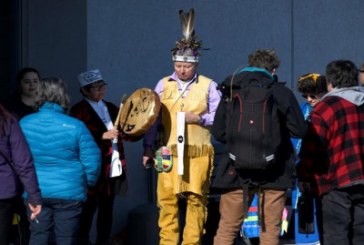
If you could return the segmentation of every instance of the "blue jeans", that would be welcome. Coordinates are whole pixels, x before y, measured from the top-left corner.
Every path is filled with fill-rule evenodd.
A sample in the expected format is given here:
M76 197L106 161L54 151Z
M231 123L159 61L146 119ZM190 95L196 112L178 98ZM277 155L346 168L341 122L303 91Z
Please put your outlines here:
M364 190L364 185L355 185L349 187L331 190L326 194L322 196L322 210L324 234L324 244L329 245L333 244L338 245L364 245Z
M52 199L44 198L42 204L42 210L40 214L37 218L37 220L33 220L30 225L31 235L29 245L48 245L48 241L51 233L54 231L57 245L70 245L77 244L77 238L79 229L81 210L82 212L82 202L70 200L56 199Z

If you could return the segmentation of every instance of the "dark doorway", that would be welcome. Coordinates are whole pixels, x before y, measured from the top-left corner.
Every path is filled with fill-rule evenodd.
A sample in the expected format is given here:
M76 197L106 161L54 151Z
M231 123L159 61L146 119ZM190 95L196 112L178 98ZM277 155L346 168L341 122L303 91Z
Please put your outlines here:
M1 68L0 77L0 97L3 98L8 95L15 85L15 76L16 72L19 68L21 63L20 56L21 58L21 34L22 30L21 25L21 0L4 0L0 2L0 64Z

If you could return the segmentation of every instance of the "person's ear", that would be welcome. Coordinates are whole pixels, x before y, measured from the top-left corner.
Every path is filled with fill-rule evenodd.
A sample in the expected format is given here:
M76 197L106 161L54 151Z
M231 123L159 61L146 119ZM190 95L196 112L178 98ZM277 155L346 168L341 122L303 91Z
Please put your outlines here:
M327 82L327 88L328 92L332 91L334 88L332 84L332 83Z

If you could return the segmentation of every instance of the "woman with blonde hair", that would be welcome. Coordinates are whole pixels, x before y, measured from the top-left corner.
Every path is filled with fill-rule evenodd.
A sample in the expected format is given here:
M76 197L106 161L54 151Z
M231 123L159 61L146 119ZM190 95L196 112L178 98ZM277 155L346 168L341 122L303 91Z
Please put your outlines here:
M100 152L91 134L83 122L66 114L69 104L69 98L66 92L64 83L59 77L42 78L39 87L38 111L23 118L20 123L32 152L43 200L43 207L37 222L32 222L30 226L31 234L29 245L48 244L49 236L54 229L57 244L68 245L77 243L79 224L83 203L86 199L87 187L95 185L100 169Z

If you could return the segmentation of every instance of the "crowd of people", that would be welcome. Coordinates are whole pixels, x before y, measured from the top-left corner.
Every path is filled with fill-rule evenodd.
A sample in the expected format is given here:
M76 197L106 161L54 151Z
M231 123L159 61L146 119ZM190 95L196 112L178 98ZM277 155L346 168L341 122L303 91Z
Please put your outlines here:
M158 172L157 199L161 245L201 244L208 213L208 193L211 186L221 191L219 206L220 218L213 245L233 245L247 216L247 209L255 194L258 198L260 233L259 237L261 245L279 245L282 213L286 204L289 190L294 190L293 207L301 195L309 193L314 198L314 207L316 236L310 241L296 237L298 244L349 244L358 245L364 243L364 169L364 64L358 68L351 60L335 60L327 64L325 74L307 73L297 78L297 89L306 101L300 106L294 92L278 80L279 57L273 49L258 49L249 54L246 66L238 68L219 85L212 79L197 72L202 42L196 39L193 23L194 13L193 9L187 13L180 11L183 31L183 36L172 50L173 73L160 79L154 89L160 99L161 107L157 120L143 136L143 164L148 169L152 163ZM115 195L124 195L127 190L127 172L123 141L135 141L141 138L126 134L118 126L119 107L103 99L108 86L99 69L95 69L80 73L78 79L83 99L71 107L65 83L60 77L43 77L35 68L23 68L17 75L16 92L0 104L0 215L0 245L9 245L13 212L18 213L22 237L21 244L46 245L52 236L57 244L90 244L90 229L96 213L96 245L110 244ZM273 154L260 159L266 165L259 167L245 165L245 158L253 148L263 151L264 145L255 145L240 132L250 128L252 134L258 134L254 119L247 120L249 125L242 125L249 116L244 110L256 113L253 102L246 107L246 97L253 91L268 91L263 104L271 114L271 124L279 127L268 129L273 131L271 142L275 147ZM214 147L211 142L211 136L226 146L214 170ZM111 174L111 163L116 153L121 166L120 174ZM180 201L186 202L186 212L181 223ZM211 181L213 170L216 177Z

